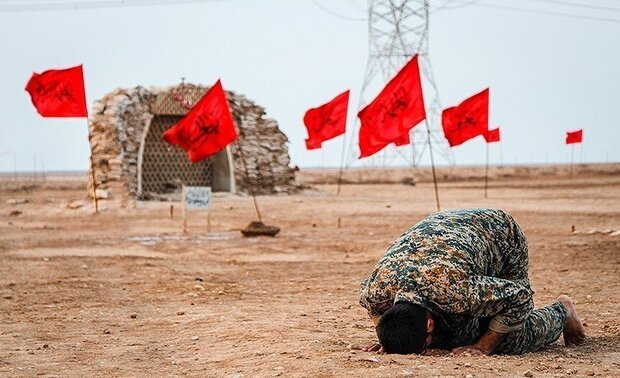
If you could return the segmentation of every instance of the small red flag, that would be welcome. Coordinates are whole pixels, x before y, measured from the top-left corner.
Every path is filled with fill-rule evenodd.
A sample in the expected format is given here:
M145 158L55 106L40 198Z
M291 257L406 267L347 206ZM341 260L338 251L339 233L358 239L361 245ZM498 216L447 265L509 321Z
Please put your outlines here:
M310 109L305 114L303 120L308 132L308 137L305 141L308 150L320 148L323 142L336 137L345 133L346 122L349 98L350 91L348 90L339 95L329 102L319 107Z
M184 118L163 134L164 140L170 144L177 145L188 151L189 160L196 163L220 151L236 139L237 135L226 97L219 79L206 93L187 114Z
M489 98L489 87L481 92L465 100L457 106L445 109L442 114L442 123L444 134L451 147L457 146L470 139L479 135L483 135L487 132L488 128Z
M400 146L408 137L409 130L426 118L418 61L418 57L416 54L385 87L373 101L358 113L361 123L359 135L359 143L361 154L360 158L370 156L382 149L390 143L397 141Z
M488 130L484 135L484 137L487 143L498 142L500 141L500 129L498 128L494 128L496 129Z
M87 113L82 65L70 68L59 70L51 70L45 71L41 74L33 73L26 86L25 90L30 94L32 102L40 115L44 117L87 117Z
M566 135L566 141L565 139L566 144L582 143L583 135L583 129L582 129L571 132L567 132Z

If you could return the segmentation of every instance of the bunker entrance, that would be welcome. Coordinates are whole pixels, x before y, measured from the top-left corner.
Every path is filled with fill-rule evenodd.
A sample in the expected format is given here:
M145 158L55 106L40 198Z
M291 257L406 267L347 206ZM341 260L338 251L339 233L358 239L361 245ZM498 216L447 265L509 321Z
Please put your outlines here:
M140 199L179 200L180 196L182 185L193 186L211 186L213 191L230 191L230 176L227 150L222 151L216 155L194 164L188 158L185 150L168 144L162 138L163 133L182 119L182 116L170 115L155 115L151 121L141 146L138 190Z

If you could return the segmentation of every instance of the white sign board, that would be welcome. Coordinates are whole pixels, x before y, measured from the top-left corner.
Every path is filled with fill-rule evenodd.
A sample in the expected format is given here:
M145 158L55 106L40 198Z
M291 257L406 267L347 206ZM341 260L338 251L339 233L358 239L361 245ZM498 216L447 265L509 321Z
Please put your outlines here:
M197 209L208 210L210 206L211 200L211 187L195 186L183 186L182 196L183 206L186 209Z

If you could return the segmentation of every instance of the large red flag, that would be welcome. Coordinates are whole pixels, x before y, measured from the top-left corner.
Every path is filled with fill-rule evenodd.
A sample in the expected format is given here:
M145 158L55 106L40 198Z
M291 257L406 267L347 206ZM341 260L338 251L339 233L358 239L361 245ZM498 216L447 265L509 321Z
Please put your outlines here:
M484 135L485 140L487 143L498 142L500 141L500 128L496 128L491 130L487 130Z
M189 160L196 163L220 151L236 139L237 135L226 97L219 79L185 116L174 126L166 131L163 135L164 140L170 144L177 145L188 151Z
M26 86L25 90L30 94L32 102L40 115L44 117L87 117L87 113L82 65L70 68L59 70L49 70L40 74L33 73Z
M310 109L305 114L303 120L308 132L308 137L305 141L308 150L320 148L322 143L327 140L334 138L345 133L346 122L349 98L350 91L348 90L339 95L329 102L319 107Z
M479 135L483 135L487 132L488 128L489 100L489 87L481 92L465 100L457 106L445 109L442 114L442 123L444 134L451 147L457 146L470 139Z
M582 143L583 135L583 129L582 129L571 132L567 132L566 135L566 141L565 139L566 144Z
M409 130L426 118L418 61L418 57L416 54L385 87L373 101L358 113L361 123L359 138L361 157L367 157L379 151L392 142L397 142L400 146L408 137Z

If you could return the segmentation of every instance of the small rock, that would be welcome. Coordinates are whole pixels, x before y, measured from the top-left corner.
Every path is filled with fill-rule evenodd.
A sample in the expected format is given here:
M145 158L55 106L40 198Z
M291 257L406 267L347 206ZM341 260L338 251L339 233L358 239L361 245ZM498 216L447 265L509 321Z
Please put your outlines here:
M200 339L199 336L194 336L190 339L194 341L198 341Z
M224 295L224 291L221 291L221 290L216 293L219 295Z
M524 375L526 377L533 377L534 373L533 375L532 371L529 371L529 370L525 372Z
M595 372L593 371L586 371L585 374L587 376L595 376Z
M131 315L130 313L130 318L135 319L136 319L138 315L136 314L138 313L132 313Z
M197 284L195 285L194 285L193 289L196 290L203 291L207 290L201 285Z
M470 363L466 363L465 362L464 367L472 367L472 364Z
M11 211L10 211L8 215L11 216L18 216L22 214L23 214L23 212L19 210L13 210Z
M43 344L42 348L43 347L45 349L46 349L50 346L47 344Z
M45 262L49 262L50 261L48 257L44 257L46 258L43 258L44 263Z
M405 370L400 374L404 377L412 377L414 376L414 372L410 370Z
M195 278L195 281L202 282L204 282L204 278L199 276Z
M84 269L88 269L88 266L86 264L82 264L81 268Z
M306 317L307 315L307 314L302 312L302 313L299 314L299 316Z
M185 311L177 311L176 314L178 316L184 315L185 313Z
M592 297L592 295L588 295L587 294L586 299L591 299Z
M282 371L286 369L282 366L277 366L273 369L275 370L280 371Z
M362 361L366 361L370 362L377 363L379 362L379 358L377 357L366 357L362 359Z
M16 283L13 281L12 281L8 283L8 286L11 287L16 286Z
M73 210L81 208L83 205L84 207L84 202L82 201L72 201L66 205L67 208Z
M107 328L103 330L103 333L106 334L111 334L111 330L108 328Z
M8 294L7 294L3 296L3 298L9 300L13 298L12 295Z
M9 199L5 202L9 205L16 205L25 204L29 202L27 199Z
M473 375L472 374L469 374L465 375L465 378L473 378Z

